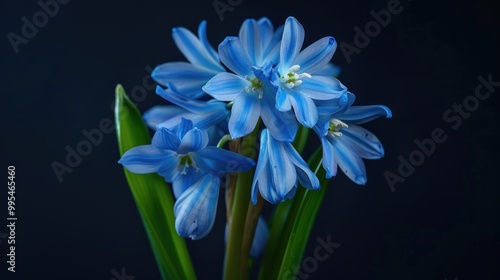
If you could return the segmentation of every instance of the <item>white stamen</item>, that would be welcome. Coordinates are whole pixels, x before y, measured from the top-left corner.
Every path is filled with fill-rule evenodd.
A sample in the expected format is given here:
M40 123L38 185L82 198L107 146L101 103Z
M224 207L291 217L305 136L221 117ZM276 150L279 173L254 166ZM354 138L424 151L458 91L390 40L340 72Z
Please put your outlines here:
M299 73L301 74L295 73L300 70L300 66L298 65L292 65L294 66L290 67L286 73L280 77L280 81L286 88L291 89L302 84L303 81L299 79L301 78L311 78L312 76L308 73Z
M334 137L341 137L342 135L342 134L339 130L342 128L348 128L348 125L340 120L335 118L332 118L330 122L329 134L333 136Z

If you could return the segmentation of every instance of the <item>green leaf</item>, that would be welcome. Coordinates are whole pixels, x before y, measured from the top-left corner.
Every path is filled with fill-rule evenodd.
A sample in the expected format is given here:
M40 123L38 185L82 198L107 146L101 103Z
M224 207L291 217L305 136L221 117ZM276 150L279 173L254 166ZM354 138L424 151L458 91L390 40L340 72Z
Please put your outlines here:
M281 203L277 207L273 221L269 243L275 243L270 247L271 251L267 251L263 261L263 265L259 274L259 279L289 279L294 277L296 271L292 268L299 267L313 225L318 211L324 197L329 181L325 176L325 172L321 165L321 148L318 148L311 158L308 163L313 169L320 180L321 190L308 190L299 185L295 196L292 200Z
M163 279L196 279L196 277L184 239L179 236L175 229L175 218L173 212L174 199L169 187L163 178L156 174L134 174L124 168L124 172L141 217ZM151 140L148 130L139 111L126 95L122 86L117 84L116 91L115 119L120 155L122 155L128 150L136 146L150 144Z

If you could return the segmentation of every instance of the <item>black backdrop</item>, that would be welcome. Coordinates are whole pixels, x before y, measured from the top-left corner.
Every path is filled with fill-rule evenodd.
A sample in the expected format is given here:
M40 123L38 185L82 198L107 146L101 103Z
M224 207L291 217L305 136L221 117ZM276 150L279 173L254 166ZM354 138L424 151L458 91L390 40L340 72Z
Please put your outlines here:
M0 226L0 279L111 279L123 270L137 279L159 279L159 274L137 211L123 176L114 132L103 133L103 140L59 181L50 164L56 161L64 164L68 148L76 149L85 136L82 131L99 129L100 122L113 118L112 108L116 83L122 83L129 94L135 86L149 88L143 96L136 90L139 109L143 112L154 105L164 103L143 81L150 69L163 62L184 60L170 36L171 27L183 26L195 31L201 20L207 19L209 40L216 46L226 35L235 35L244 18L268 16L277 27L291 14L306 27L306 46L323 36L332 35L339 42L356 47L354 27L363 29L374 18L370 11L384 10L391 1L257 1L219 1L235 6L220 19L211 1L74 1L62 5L35 34L22 35L23 16L30 21L41 8L35 1L2 1L1 16L2 117L1 122L2 170L13 164L16 168L17 198L16 251L16 274L7 272L5 226ZM475 103L474 92L479 83L478 76L500 82L498 31L495 6L485 1L432 2L401 0L399 13L392 15L390 23L371 38L369 43L347 57L339 47L332 61L342 68L340 79L357 97L358 104L385 104L393 110L393 119L381 119L367 125L383 142L387 155L381 160L367 161L368 185L359 188L340 174L333 181L313 229L305 257L312 256L320 237L342 245L307 276L314 279L500 279L500 211L498 181L498 106L500 87L491 87L494 92ZM224 249L222 203L212 234L200 241L187 241L199 279L220 279ZM413 172L391 190L384 176L385 171L397 174L400 161L418 153L415 141L430 138L437 127L447 135ZM5 224L7 187L2 187L0 221ZM448 111L465 100L471 112L457 113ZM15 37L18 50L10 42Z

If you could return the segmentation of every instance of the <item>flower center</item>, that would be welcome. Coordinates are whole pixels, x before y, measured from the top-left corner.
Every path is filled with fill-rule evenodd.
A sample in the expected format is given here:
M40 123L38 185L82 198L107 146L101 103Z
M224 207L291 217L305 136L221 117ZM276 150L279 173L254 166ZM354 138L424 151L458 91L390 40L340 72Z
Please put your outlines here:
M177 169L180 173L184 175L187 174L188 169L191 165L192 166L196 169L197 173L199 170L199 168L197 167L193 157L191 153L187 153L189 154L176 154L175 157L176 155L179 159L178 160Z
M302 78L309 78L313 77L311 75L307 73L303 73L297 74L297 73L300 69L300 65L292 65L294 66L290 67L286 73L280 77L280 82L286 87L290 89L296 86L298 86L302 84L302 80L299 79Z
M247 93L250 92L250 88L253 92L258 92L259 94L259 99L262 99L264 85L262 81L256 77L252 78L248 76L245 76L245 77L249 82L250 80L251 85L246 87L245 89Z
M334 118L332 118L330 122L329 127L328 133L334 137L341 137L342 135L342 133L340 131L340 129L344 128L348 128L348 125L338 119Z

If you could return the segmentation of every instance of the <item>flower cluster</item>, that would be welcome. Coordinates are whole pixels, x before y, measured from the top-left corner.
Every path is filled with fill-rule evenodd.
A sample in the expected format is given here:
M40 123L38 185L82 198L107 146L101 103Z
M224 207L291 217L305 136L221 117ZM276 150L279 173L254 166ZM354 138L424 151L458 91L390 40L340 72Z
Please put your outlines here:
M323 155L322 164L328 178L336 175L338 166L353 182L362 185L366 183L366 172L362 159L376 159L382 157L384 153L381 143L373 134L359 125L381 116L391 117L391 111L385 106L353 106L355 96L335 77L339 70L330 61L338 45L333 37L324 37L303 49L304 29L295 18L289 17L283 26L275 28L267 18L245 20L236 36L227 36L215 51L207 40L206 22L200 23L197 36L185 28L174 28L172 32L174 42L189 62L169 62L157 66L151 75L159 85L155 92L174 105L157 106L144 113L144 119L148 126L156 131L150 145L135 147L125 153L119 162L133 173L157 173L171 183L176 200L174 211L177 231L181 236L196 239L204 237L210 230L213 224L221 181L227 173L246 171L255 167L251 198L256 204L259 194L267 201L274 204L293 197L299 184L314 191L320 187L318 178L292 144L300 126L312 129L321 140ZM256 161L234 152L216 146L221 139L235 139L244 137L255 131L260 133L260 149ZM266 232L265 223L259 222L258 232Z

